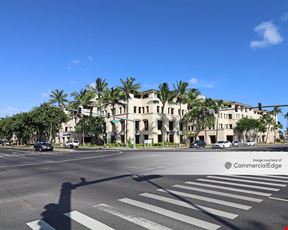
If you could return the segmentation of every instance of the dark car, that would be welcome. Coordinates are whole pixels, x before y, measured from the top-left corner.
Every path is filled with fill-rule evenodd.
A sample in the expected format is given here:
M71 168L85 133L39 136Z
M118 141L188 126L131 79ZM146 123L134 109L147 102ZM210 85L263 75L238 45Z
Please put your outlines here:
M191 143L190 144L190 148L205 148L206 146L206 142L203 140L197 140Z
M34 145L34 150L37 151L41 151L39 152L46 151L53 151L53 146L48 142L42 141L38 141L40 142L36 142Z

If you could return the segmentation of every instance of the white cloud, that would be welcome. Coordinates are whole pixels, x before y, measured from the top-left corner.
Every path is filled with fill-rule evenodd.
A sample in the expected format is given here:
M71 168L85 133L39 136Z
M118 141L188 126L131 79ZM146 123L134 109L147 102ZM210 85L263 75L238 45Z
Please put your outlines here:
M264 22L254 28L255 32L259 34L258 35L262 37L262 39L260 40L254 40L250 42L250 47L253 48L261 48L268 47L270 46L279 44L284 40L280 33L279 34L278 27L271 21L266 21L268 22Z
M199 81L200 80L194 77L190 79L189 82L191 85L196 85Z
M71 63L71 64L76 65L80 64L81 60L78 58L76 58L72 60Z
M189 80L189 84L193 87L204 88L210 88L210 89L215 87L215 84L213 82L209 82L203 79L195 78L197 77L193 77Z
M12 115L20 112L18 109L12 106L8 106L4 108L0 108L0 115L1 117L6 116Z
M281 16L280 19L284 22L288 22L288 12L287 12Z
M50 90L48 90L45 92L41 93L41 96L44 98L49 98L50 93L51 95L52 90L48 89Z

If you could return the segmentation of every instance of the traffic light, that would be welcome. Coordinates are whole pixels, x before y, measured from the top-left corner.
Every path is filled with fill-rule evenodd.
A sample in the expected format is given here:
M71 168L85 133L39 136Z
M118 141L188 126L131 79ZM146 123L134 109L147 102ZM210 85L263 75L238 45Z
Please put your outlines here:
M262 108L262 103L258 103L258 108L261 112Z
M235 105L235 112L238 112L238 109L239 105Z
M77 112L77 116L80 117L81 117L82 113L82 106L79 106Z

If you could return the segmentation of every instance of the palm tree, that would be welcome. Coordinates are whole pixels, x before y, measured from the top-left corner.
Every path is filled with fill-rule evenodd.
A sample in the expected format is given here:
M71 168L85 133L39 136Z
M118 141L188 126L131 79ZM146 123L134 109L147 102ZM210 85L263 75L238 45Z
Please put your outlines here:
M104 90L102 99L101 101L105 106L106 108L109 104L112 108L111 110L112 112L113 119L114 121L115 111L115 106L118 105L124 105L123 101L124 97L123 93L119 87L113 88L115 87L110 87L112 88L106 88L108 89ZM113 134L116 136L116 133Z
M123 91L126 103L126 114L125 131L125 141L128 146L128 128L129 110L129 99L131 98L130 94L135 94L139 93L139 91L141 87L140 83L134 83L135 79L136 78L130 77L128 77L125 81L121 79L120 79L122 86L120 86L120 89Z
M164 82L159 85L158 97L160 101L162 104L161 118L162 120L162 147L164 148L165 135L164 134L165 130L164 115L165 107L167 103L169 103L168 104L172 102L176 95L175 96L175 92L170 90L169 87L168 83Z
M99 78L97 78L94 85L87 85L86 87L88 91L92 92L96 96L98 100L97 102L99 103L101 111L102 111L101 106L102 106L101 103L101 98L103 97L103 93L105 89L107 89L108 84L105 79Z
M83 108L86 108L91 110L91 101L94 97L94 94L86 89L81 89L79 92L75 91L70 95L74 97L74 101L70 103L70 106L74 108L72 109L76 109L80 106L83 106ZM83 129L82 135L82 139L83 145L85 145L84 136L85 138L84 131ZM74 112L75 119L76 121L76 117Z
M176 95L176 104L177 102L180 106L180 110L179 117L180 117L179 122L179 127L180 129L180 124L182 121L182 104L186 103L187 101L187 89L189 84L186 82L181 81L177 81L176 84L175 86L174 84L174 88ZM179 139L179 145L180 143L180 137Z
M188 91L188 92L186 101L188 105L188 110L190 107L190 109L194 107L199 107L203 101L203 97L201 97L201 92L197 89L193 88Z
M269 134L272 126L276 128L278 128L279 127L277 121L276 123L276 118L279 113L281 113L281 109L278 107L273 107L275 108L271 111L265 113L261 116L261 120L265 125L267 128L267 133L265 143L267 144L268 142Z
M67 96L68 98L68 94L65 93L64 90L58 90L58 89L51 91L51 92L49 96L50 100L49 101L50 104L57 104L58 107L63 107L66 105L64 104L68 102Z

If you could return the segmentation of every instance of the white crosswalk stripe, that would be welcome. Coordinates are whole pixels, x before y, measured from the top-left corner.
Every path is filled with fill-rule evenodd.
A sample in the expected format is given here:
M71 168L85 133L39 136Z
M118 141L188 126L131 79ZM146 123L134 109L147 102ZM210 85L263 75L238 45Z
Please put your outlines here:
M195 204L190 204L187 202L169 198L152 194L148 193L144 193L139 195L153 199L169 203L183 207L211 214L223 217L230 219L234 219L239 215L232 213L231 213L224 211L211 208Z
M288 180L275 179L271 178L260 177L244 176L232 175L234 176L229 176L231 177L240 178L244 178L258 180L268 181L277 182L288 183Z
M253 188L258 189L272 191L279 191L279 189L268 187L258 186L245 184L235 183L221 181L217 180L203 179L197 179L197 181L201 181L215 183L221 184L230 185L241 187Z
M268 197L272 195L271 193L260 192L251 190L242 189L238 188L234 188L225 186L210 184L205 183L191 182L185 182L186 184L202 186L204 187L215 188L225 190L238 192L251 194L255 195L264 196Z
M114 207L105 204L102 204L94 206L95 207L98 209L113 215L123 219L137 225L150 230L173 230L167 227L151 221L141 217L138 217L134 215L124 213L123 210L120 211Z
M245 210L248 210L252 207L250 206L244 205L237 203L226 201L225 201L218 199L201 196L188 193L181 192L173 190L168 190L158 189L157 191L168 193L168 192L173 194L194 199L208 202L213 203L214 203L226 206L237 208Z
M40 220L36 220L38 221L34 221L26 224L28 226L33 230L55 230L55 228L54 228L45 222L46 221Z
M114 230L114 229L92 218L86 215L81 213L82 212L75 211L71 211L73 212L65 213L66 214L64 215L68 217L91 230Z
M227 197L243 200L259 203L264 200L261 199L250 197L238 195L233 194L229 193L221 192L213 190L209 190L200 188L193 187L180 185L175 185L172 187L179 188L194 191L202 192L205 193L217 195Z
M178 213L169 210L153 205L141 202L132 199L126 198L124 198L119 200L120 202L135 206L152 212L171 218L182 222L186 223L206 229L211 230L215 230L221 227L221 226L205 221L192 217Z
M224 180L235 181L244 182L258 184L268 185L281 187L286 187L286 185L284 184L273 183L267 182L256 181L243 179L231 178L227 177L213 176L207 176L207 178L218 179Z
M268 177L282 179L288 179L288 177L284 176L279 176L269 175L265 175L265 177Z

